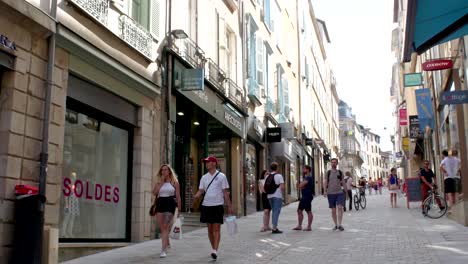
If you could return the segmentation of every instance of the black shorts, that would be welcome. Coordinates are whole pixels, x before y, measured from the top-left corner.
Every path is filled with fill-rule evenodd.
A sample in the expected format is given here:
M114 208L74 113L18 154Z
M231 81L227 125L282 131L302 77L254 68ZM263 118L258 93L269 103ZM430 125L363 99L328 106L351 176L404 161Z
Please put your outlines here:
M455 178L446 178L444 181L444 186L445 184L444 191L446 193L456 193L457 191L457 182Z
M298 210L306 210L304 211L309 212L311 211L311 207L312 199L308 198L304 199L305 198L302 198L299 203L298 208Z
M261 194L262 198L262 206L264 210L266 209L271 210L271 207L270 202L268 198L266 193L263 193Z
M222 205L219 205L215 206L201 206L200 210L201 212L200 217L200 221L201 223L214 224L223 224L224 222L224 206Z
M162 213L167 212L174 214L175 213L176 205L176 201L174 196L169 196L171 197L158 197L157 202L156 212L158 213Z

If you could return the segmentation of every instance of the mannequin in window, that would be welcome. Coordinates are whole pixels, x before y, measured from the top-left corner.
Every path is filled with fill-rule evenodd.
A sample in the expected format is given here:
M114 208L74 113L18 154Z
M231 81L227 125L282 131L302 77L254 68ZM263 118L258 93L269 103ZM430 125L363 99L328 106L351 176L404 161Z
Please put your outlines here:
M74 237L74 224L76 219L80 214L79 199L75 195L75 189L76 173L72 171L70 179L72 183L70 195L64 197L65 202L64 203L64 218L62 224L62 231L63 237L70 238Z

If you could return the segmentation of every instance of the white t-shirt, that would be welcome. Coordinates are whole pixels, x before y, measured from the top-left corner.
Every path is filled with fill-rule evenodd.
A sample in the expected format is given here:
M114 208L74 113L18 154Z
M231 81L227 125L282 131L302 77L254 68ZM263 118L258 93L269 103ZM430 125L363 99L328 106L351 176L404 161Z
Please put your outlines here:
M281 189L279 186L273 194L269 194L268 193L267 198L272 198L274 197L282 199L283 198ZM275 184L277 185L284 184L284 180L282 175L278 173L274 176ZM271 174L275 173L276 172L272 172Z
M224 189L229 189L229 184L228 184L226 176L220 171L209 187L207 191L206 189L211 181L218 171L216 171L212 176L209 172L202 176L200 183L199 188L206 191L204 199L202 205L205 206L211 206L224 205Z
M348 191L351 190L352 190L352 178L348 176L345 176L344 181L345 179L346 186Z
M447 175L445 175L445 178L459 178L459 175L457 174L460 167L461 161L456 157L445 157L441 163L441 166L444 166L444 168L447 172Z

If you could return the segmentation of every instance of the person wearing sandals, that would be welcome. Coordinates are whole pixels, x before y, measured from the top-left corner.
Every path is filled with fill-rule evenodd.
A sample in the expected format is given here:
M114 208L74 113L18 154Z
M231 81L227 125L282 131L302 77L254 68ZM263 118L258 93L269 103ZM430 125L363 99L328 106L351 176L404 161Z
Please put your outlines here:
M332 230L335 231L337 230L344 231L344 227L342 226L343 212L344 203L348 196L346 184L345 185L343 174L341 170L337 169L338 162L338 158L331 158L331 169L327 171L324 180L324 189L325 191L324 196L328 198L329 207L331 210L332 219L335 225Z
M170 247L169 236L171 225L175 212L176 207L178 207L178 213L181 209L180 187L173 169L169 165L165 164L160 167L158 174L158 181L153 190L153 194L157 197L156 206L156 217L160 229L162 246L160 257L164 259L167 255L167 249Z
M264 214L263 215L263 227L261 228L261 232L271 231L272 230L269 224L270 221L271 207L270 203L268 199L267 194L264 189L265 180L269 173L267 170L263 170L260 177L259 184L259 192L261 193L262 205Z
M311 209L312 205L312 201L315 194L315 183L313 178L311 175L312 168L308 165L305 165L303 170L304 178L302 182L298 184L298 189L300 189L302 194L301 199L299 203L297 211L298 217L298 225L292 230L298 230L311 231L311 227L313 219L313 215ZM304 218L303 213L304 209L308 215L308 223L306 228L302 230L302 223Z
M204 159L203 160L208 171L200 180L199 189L194 198L197 199L201 197L204 192L205 194L201 203L200 223L206 223L208 228L208 235L212 249L211 255L212 259L216 260L218 256L218 249L221 237L221 226L224 222L224 204L226 203L228 207L228 214L232 214L232 207L229 195L229 185L226 176L221 172L216 169L218 161L213 155Z

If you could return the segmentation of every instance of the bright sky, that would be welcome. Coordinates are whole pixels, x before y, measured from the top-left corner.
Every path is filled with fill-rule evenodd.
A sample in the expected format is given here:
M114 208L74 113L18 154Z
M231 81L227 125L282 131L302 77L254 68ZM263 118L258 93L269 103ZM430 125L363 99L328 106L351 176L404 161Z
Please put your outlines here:
M392 114L392 107L390 101L390 90L392 66L395 60L391 50L391 32L394 27L393 22L393 0L311 0L316 17L326 23L331 42L327 55L330 58L337 82L338 97L349 105L356 117L358 123L365 127L369 127L373 133L380 135L381 139L381 150L386 151L393 150L390 138L394 126Z

